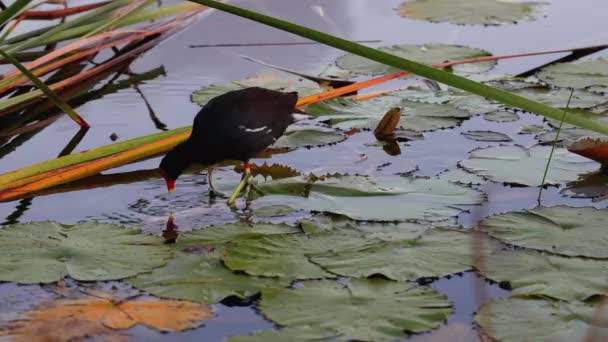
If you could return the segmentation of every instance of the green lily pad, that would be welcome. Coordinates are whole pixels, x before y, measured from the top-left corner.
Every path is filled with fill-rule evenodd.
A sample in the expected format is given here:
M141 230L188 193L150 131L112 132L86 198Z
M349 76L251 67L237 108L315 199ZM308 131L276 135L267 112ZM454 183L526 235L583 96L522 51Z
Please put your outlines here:
M501 341L583 341L589 338L591 332L594 332L595 341L608 340L608 323L604 317L600 317L594 318L594 313L597 308L589 304L578 302L561 302L513 298L506 298L483 304L475 317L475 321L480 327L483 333L494 339Z
M302 97L323 91L315 82L282 72L272 71L265 71L256 76L239 81L234 81L227 84L213 84L205 87L199 90L194 91L191 97L191 101L202 106L206 104L211 99L226 92L251 87L260 87L287 92L296 91L299 97Z
M11 281L19 283L49 283L57 281L68 275L75 279L84 281L121 279L149 271L165 264L166 259L172 257L171 249L162 245L158 237L140 234L140 230L130 229L115 225L91 222L74 225L65 225L54 222L47 221L5 226L0 232L0 281Z
M153 271L127 280L130 285L160 297L187 300L208 303L216 303L230 296L245 298L259 293L260 289L270 287L287 287L292 280L285 278L272 278L254 277L235 273L226 268L222 263L220 257L220 251L216 250L202 252L192 253L177 252L175 258L169 261L165 267ZM191 249L196 251L195 246Z
M505 106L480 96L473 94L451 87L437 92L432 91L428 88L413 86L406 89L392 93L392 96L412 101L439 104L446 104L468 112L472 115L475 114L489 113L498 111Z
M294 209L288 206L282 205L270 205L272 206L267 206L256 209L253 212L255 216L262 217L274 217L287 215L293 212L295 210Z
M547 251L553 253L569 256L581 256L597 258L608 258L608 236L606 232L606 219L608 215L608 210L597 209L592 207L578 207L556 206L554 207L539 207L523 212L515 212L495 215L485 219L480 223L479 228L496 238L507 243L523 247Z
M220 258L227 244L237 242L259 239L269 235L279 235L300 232L297 228L282 224L257 223L253 224L236 223L220 226L214 226L181 234L176 247L180 250L176 255L166 266L127 280L129 284L158 296L209 303L216 303L230 296L245 298L253 295L259 292L261 288L287 286L291 283L291 279L283 278L262 278L249 276L232 272L224 266Z
M608 92L608 58L601 58L594 60L582 61L554 64L544 68L536 75L539 79L549 84L560 87L577 89L590 88L598 92Z
M465 171L461 168L457 168L445 171L438 175L438 178L449 181L462 184L471 184L476 185L485 184L489 182L485 179L475 174Z
M294 148L303 147L320 146L344 141L347 137L346 135L340 132L332 130L319 128L289 128L273 145L274 148Z
M475 130L476 131L471 131L461 132L462 135L469 139L479 141L503 142L509 142L514 140L507 135L499 132Z
M360 236L386 241L391 241L412 240L421 236L424 232L430 228L429 224L409 222L383 222L355 221L340 215L318 215L310 219L305 219L298 221L304 233L313 234L330 231L334 231L340 234ZM456 219L446 224L456 225Z
M455 45L439 44L428 44L426 45L396 45L389 47L378 48L379 50L388 53L424 64L431 65L442 63L451 60L460 60L470 58L492 56L489 52L479 49ZM356 74L364 74L368 75L392 73L402 71L393 67L376 62L354 54L346 54L336 61L337 66L341 68ZM453 70L458 73L476 73L488 71L497 63L494 61L474 63L453 66Z
M333 273L350 277L368 277L373 275L380 274L390 279L402 281L413 281L421 278L436 277L441 277L468 270L472 268L475 250L480 253L479 249L489 250L496 247L490 241L482 238L478 241L470 234L458 230L434 229L424 234L416 240L384 244L372 248L350 251L329 251L323 255L310 257L312 261ZM477 242L481 246L474 246Z
M507 90L517 95L546 104L546 105L559 108L566 107L571 91L564 88L551 88L540 84L520 81L496 81L488 82L489 85ZM569 106L569 110L576 109L584 109L594 107L606 102L606 98L601 94L596 93L584 90L575 90L572 95Z
M447 22L455 24L468 25L498 25L516 23L519 21L530 21L535 19L535 12L542 3L538 2L516 2L497 0L416 0L404 2L397 10L399 14L403 17L434 22Z
M549 131L539 134L535 137L540 143L545 144L553 144L554 141L559 146L567 146L578 140L585 138L589 138L596 139L603 138L607 137L603 134L595 132L580 128L570 128L566 129L562 129L557 137L557 130Z
M310 260L313 256L333 251L341 253L352 250L363 250L378 244L379 241L354 236L342 235L333 233L311 235L293 234L269 236L260 239L240 241L236 246L228 248L222 257L226 266L234 271L243 271L251 275L270 277L280 277L300 279L331 278L335 276Z
M543 132L545 128L543 125L528 125L521 127L519 134L534 134Z
M519 115L516 113L511 112L504 110L493 111L495 112L484 113L483 118L489 121L496 122L511 122L519 120Z
M496 182L500 182L530 186L540 186L546 163L551 150L551 146L534 146L529 149L519 145L499 146L479 149L471 151L469 159L460 161L459 165L469 171ZM577 155L562 148L556 148L550 165L545 183L555 185L570 181L576 180L579 173L589 172L598 169L599 164L586 158Z
M472 116L469 112L447 104L434 104L404 100L390 95L366 101L359 101L347 98L336 98L307 106L306 110L309 114L320 117L325 120L329 120L335 127L343 129L360 128L375 128L385 114L387 109L400 106L402 115L399 128L417 131L426 131L456 126L464 119Z
M286 328L306 328L337 331L340 340L382 341L402 338L409 334L427 332L441 325L452 312L450 304L444 296L429 288L412 288L411 284L394 282L382 279L352 279L346 284L325 280L303 282L300 289L263 289L259 307L264 316Z
M331 341L335 342L340 341L346 341L338 332L327 329L316 327L304 326L306 327L287 328L283 328L279 330L259 330L249 335L237 336L232 336L228 338L228 342L278 342L291 341L295 342L306 341Z
M503 250L490 254L483 255L483 263L477 262L475 266L485 277L498 282L507 282L515 295L538 297L549 297L564 300L584 300L592 296L604 294L608 275L608 261L595 259L574 258L548 254L530 250Z
M379 221L416 221L443 222L448 221L463 211L458 206L480 204L483 200L482 193L469 187L438 179L419 178L408 176L389 176L377 177L355 176L334 176L314 181L310 181L303 177L288 178L259 184L263 192L267 195L266 200L292 206L296 208L322 212L329 212L346 216L356 220Z

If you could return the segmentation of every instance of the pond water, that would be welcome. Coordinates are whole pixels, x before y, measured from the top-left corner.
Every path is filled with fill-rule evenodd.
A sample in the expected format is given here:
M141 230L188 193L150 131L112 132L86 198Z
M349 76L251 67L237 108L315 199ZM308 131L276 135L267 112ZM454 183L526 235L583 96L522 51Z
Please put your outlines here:
M501 26L463 26L404 19L394 12L402 0L255 0L230 3L353 40L381 40L367 45L375 47L397 44L445 43L481 48L497 55L602 44L608 40L606 25L607 2L603 0L585 0L581 1L549 0L542 8L542 16L535 21ZM343 54L338 50L320 45L188 48L189 44L215 44L261 42L300 42L301 38L221 12L213 12L203 17L137 59L129 70L137 75L162 66L165 74L140 84L139 88L160 120L170 129L190 125L193 117L200 107L189 100L192 92L212 83L225 83L250 77L267 68L243 59L242 54L271 64L313 74ZM164 229L168 215L172 212L181 231L236 221L250 214L242 211L233 212L220 200L214 201L209 198L205 171L179 178L175 195L168 195L163 180L158 178L92 189L60 193L0 204L0 220L12 223L49 220L71 223L93 219L142 227L147 231L158 234ZM507 134L519 144L528 147L538 143L532 134L517 134L522 126L543 123L542 117L521 113L519 120L505 123L491 122L478 115L466 120L458 127L424 133L424 140L399 143L402 154L390 157L380 147L364 146L376 141L370 132L360 133L334 146L299 150L256 161L287 165L301 171L332 166L332 162L357 163L361 154L366 156L363 166L372 175L394 174L411 171L417 176L434 176L447 169L452 169L476 147L499 146L501 142L483 142L467 139L460 133L471 130L491 130ZM143 97L135 88L128 88L81 105L76 109L92 126L75 150L79 151L111 143L110 135L115 133L121 141L159 131L150 119ZM504 295L507 291L485 281L472 271L458 276L437 280L429 285L453 301L455 312L443 327L428 334L412 336L410 340L473 340L478 338L471 317L481 302ZM276 326L258 313L251 303L224 303L215 305L215 316L202 327L179 333L161 334L151 329L136 326L127 332L137 339L167 341L220 341L230 335L243 335L261 329L271 329ZM1 147L0 174L41 161L55 158L77 131L69 117L63 117L26 140L9 142ZM458 222L466 228L474 227L480 219L495 213L533 208L537 205L538 187L516 187L495 183L479 186L489 199L480 206L472 206L458 217ZM514 75L556 59L564 54L501 60L491 73ZM546 206L558 205L607 207L608 203L564 196L558 188L550 187L544 190L542 204ZM153 158L103 172L108 174L157 168L160 158ZM272 221L291 223L310 214L301 210ZM235 178L230 165L217 171L217 181ZM394 87L395 82L368 91ZM9 284L2 284L0 291L11 291ZM608 50L591 56L608 56Z

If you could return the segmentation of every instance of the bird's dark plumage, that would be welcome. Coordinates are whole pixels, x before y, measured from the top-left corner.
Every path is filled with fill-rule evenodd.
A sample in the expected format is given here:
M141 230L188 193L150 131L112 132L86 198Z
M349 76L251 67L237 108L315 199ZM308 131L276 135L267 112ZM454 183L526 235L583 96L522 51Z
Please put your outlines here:
M195 118L191 135L188 140L168 152L161 162L160 167L165 177L174 180L192 163L199 163L205 165L211 165L226 160L238 160L246 162L257 154L276 141L285 131L287 127L295 121L292 115L295 111L295 107L298 97L296 92L287 93L256 87L252 87L223 94L212 99L199 111Z

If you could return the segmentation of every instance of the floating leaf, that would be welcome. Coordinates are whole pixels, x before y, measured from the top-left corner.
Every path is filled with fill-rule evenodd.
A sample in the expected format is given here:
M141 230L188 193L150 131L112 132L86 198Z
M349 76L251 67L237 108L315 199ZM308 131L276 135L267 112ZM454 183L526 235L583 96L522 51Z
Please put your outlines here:
M491 131L487 131L475 130L477 131L472 131L460 132L467 138L473 140L482 141L503 142L507 142L514 141L508 135L498 132Z
M600 320L594 323L594 311L598 309L592 305L580 302L566 302L511 298L506 298L483 304L474 318L484 334L500 341L575 341L592 340L599 341L608 339L608 323L604 317L596 317Z
M109 342L129 342L129 337L98 322L83 320L76 318L62 318L64 319L42 320L31 321L31 320L15 321L6 326L4 330L0 330L0 338L4 336L9 337L11 341L18 342L37 342L60 341L81 341L95 337L97 340Z
M500 25L510 23L516 23L523 20L530 21L535 18L534 12L541 2L516 2L497 0L415 0L404 2L397 11L403 17L434 22L447 22L455 24L470 25Z
M545 128L544 127L543 125L528 125L521 127L519 134L534 134L543 132Z
M469 159L459 162L460 165L469 171L496 182L500 182L530 186L540 186L545 167L551 148L550 146L534 146L529 149L519 145L499 146L479 149L471 151ZM547 175L546 184L556 185L565 182L576 180L579 173L589 172L597 169L599 164L572 153L562 148L556 148Z
M373 248L351 251L329 251L321 256L312 256L310 260L331 272L339 275L351 277L368 277L373 275L380 274L390 279L405 281L413 281L421 278L440 277L472 269L474 250L481 254L480 248L488 249L490 242L484 239L479 242L481 246L476 246L472 235L457 230L435 229L424 234L417 240L385 244Z
M188 249L191 253L177 252L175 258L169 261L167 265L150 273L144 274L137 277L128 279L127 282L133 286L160 297L180 299L206 303L217 303L228 297L233 296L240 298L246 298L259 293L260 289L270 287L284 287L289 285L292 280L283 278L271 278L253 277L232 272L223 265L220 259L220 253L216 251L207 252L203 247L192 246ZM202 252L196 251L198 247Z
M514 94L554 107L565 107L569 100L571 90L562 88L550 88L539 84L516 81L517 82L509 81L505 82L489 82L490 85L503 89L508 90ZM591 108L606 102L606 99L603 95L584 90L575 90L572 95L569 106L569 110L576 109L582 109ZM513 83L517 84L514 87Z
M463 184L472 184L476 185L485 184L489 182L482 177L479 176L473 173L467 172L460 168L455 168L455 169L442 172L438 177L440 179Z
M608 199L608 174L600 169L599 171L583 175L577 181L568 183L568 187L561 190L561 192L573 197L590 197L594 198L594 201L599 201Z
M594 60L579 61L555 64L543 68L537 75L539 79L552 85L560 87L580 89L592 87L593 91L602 92L608 92L608 58L602 58Z
M480 96L462 91L458 89L452 88L435 92L427 88L415 87L416 86L392 93L392 96L394 96L413 101L417 101L426 103L447 104L466 111L472 114L477 114L495 112L504 107L497 103Z
M309 128L299 128L297 129L291 128L271 146L275 148L293 148L304 147L319 146L341 142L347 138L346 135L337 131L333 130L318 128L311 129Z
M499 110L491 112L483 114L483 118L489 121L496 122L511 122L519 120L519 115L515 113L504 110Z
M307 327L283 328L279 330L260 330L253 333L253 334L241 336L232 336L228 338L228 342L269 342L300 341L340 341L344 340L338 332L329 329L318 327Z
M54 282L68 275L77 280L105 280L120 279L149 271L164 264L166 259L171 256L171 250L163 245L158 237L141 234L139 230L131 230L115 225L90 222L70 226L48 221L6 226L0 232L0 280L22 283L49 283Z
M312 234L329 231L334 231L339 234L361 236L372 239L376 239L386 241L393 241L412 240L421 236L424 232L430 228L429 224L416 223L410 222L397 222L399 223L385 222L353 221L347 217L338 215L318 215L310 219L304 219L299 221L301 228L305 233ZM451 224L456 225L456 219Z
M75 338L94 337L98 334L116 336L106 329L121 330L140 324L163 331L179 331L199 327L204 321L213 317L211 306L184 301L164 300L132 300L115 303L108 299L93 299L67 300L54 301L35 310L24 313L28 320L12 321L5 332L0 333L21 340L35 339L44 336L58 335L59 340L71 340ZM66 329L54 333L51 333L61 327Z
M556 145L564 147L570 145L579 140L584 138L597 139L605 138L607 136L602 134L583 129L577 128L569 128L567 129L563 129L560 131L558 139L556 141L557 130L549 131L540 134L535 137L538 140L543 144L553 144L554 140L558 144Z
M604 139L593 139L587 138L575 142L569 145L568 148L569 151L578 154L582 156L596 161L604 165L608 163L608 142Z
M378 241L354 236L342 235L334 233L325 233L312 235L292 234L269 236L260 239L240 241L235 247L228 248L223 256L223 261L228 268L235 271L243 271L251 275L270 277L280 277L302 279L310 279L336 276L327 272L316 263L311 262L311 257L332 251L343 252L355 250L363 250L378 244Z
M302 177L291 178L258 184L267 196L267 200L281 203L308 210L330 212L347 216L357 220L390 221L407 221L420 220L434 222L439 222L449 220L463 211L456 206L463 205L475 205L480 203L483 199L482 193L465 186L437 179L394 176L375 177L357 176L333 176L312 182Z
M336 127L344 129L361 128L375 128L378 124L386 111L391 107L397 106L401 108L401 128L419 131L425 131L456 126L464 119L472 116L469 112L450 105L436 104L402 100L393 96L384 96L376 99L364 101L358 101L346 98L337 98L310 105L306 107L308 113L328 120Z
M426 45L396 45L389 47L378 48L378 50L429 65L439 64L451 60L459 60L478 57L492 56L489 52L479 49L455 45L439 44L428 44ZM393 67L386 65L352 54L346 54L336 60L337 66L353 73L370 75L377 74L387 74L402 71ZM472 63L453 66L454 71L460 73L469 73L484 72L490 69L495 65L495 61Z
M608 211L591 207L578 207L557 206L553 207L539 207L523 212L515 212L495 215L485 219L480 223L479 228L496 238L510 244L528 248L537 249L568 256L581 256L599 258L608 258L608 251L605 247L608 243L608 237L605 230Z
M263 289L260 309L267 318L286 328L309 328L336 331L340 340L358 340L371 341L392 340L402 338L408 333L419 333L429 331L441 325L452 311L449 303L444 296L429 288L412 288L411 284L394 282L382 279L352 279L346 284L326 280L302 282L302 287L294 290L286 289Z
M228 84L213 84L193 92L191 97L191 101L202 106L206 104L211 99L226 92L251 87L261 87L286 92L297 91L299 97L303 97L309 95L321 92L322 90L317 83L299 77L282 72L274 71L264 71L258 75L239 81L234 81Z
M564 300L584 300L592 296L604 294L606 287L606 280L608 276L608 261L592 259L572 258L526 250L504 250L483 256L483 264L476 263L476 268L486 277L497 282L508 283L508 287L512 289L514 294L522 296L547 297Z
M261 288L287 286L292 281L288 279L252 277L231 272L221 263L220 256L228 243L259 239L267 235L284 234L299 232L297 228L282 224L257 223L253 224L234 223L220 226L215 226L193 231L180 235L177 246L181 251L164 267L128 280L129 284L158 296L196 301L197 302L216 303L230 296L245 298L258 293Z
M281 205L270 205L272 206L267 206L256 209L253 212L255 216L262 217L271 217L284 216L291 213L295 210L289 206Z

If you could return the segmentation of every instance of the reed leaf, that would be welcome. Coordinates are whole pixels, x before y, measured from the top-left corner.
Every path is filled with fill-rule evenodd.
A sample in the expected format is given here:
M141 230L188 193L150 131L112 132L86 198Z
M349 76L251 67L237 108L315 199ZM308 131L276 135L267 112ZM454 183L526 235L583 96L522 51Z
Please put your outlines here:
M90 128L89 124L66 103L62 100L42 81L8 53L7 53L0 49L0 53L4 58L10 62L26 76L58 107L62 110L73 120L82 128Z
M17 0L7 8L4 10L0 12L0 28L22 11L31 1L32 0Z
M238 7L212 0L189 0L200 4L214 8L286 31L308 39L322 43L396 68L411 72L417 75L481 96L494 100L509 106L519 108L529 112L539 114L552 119L560 120L564 111L517 95L437 69L359 44L315 30ZM567 123L608 135L608 127L595 122L579 115L568 115L565 120Z

